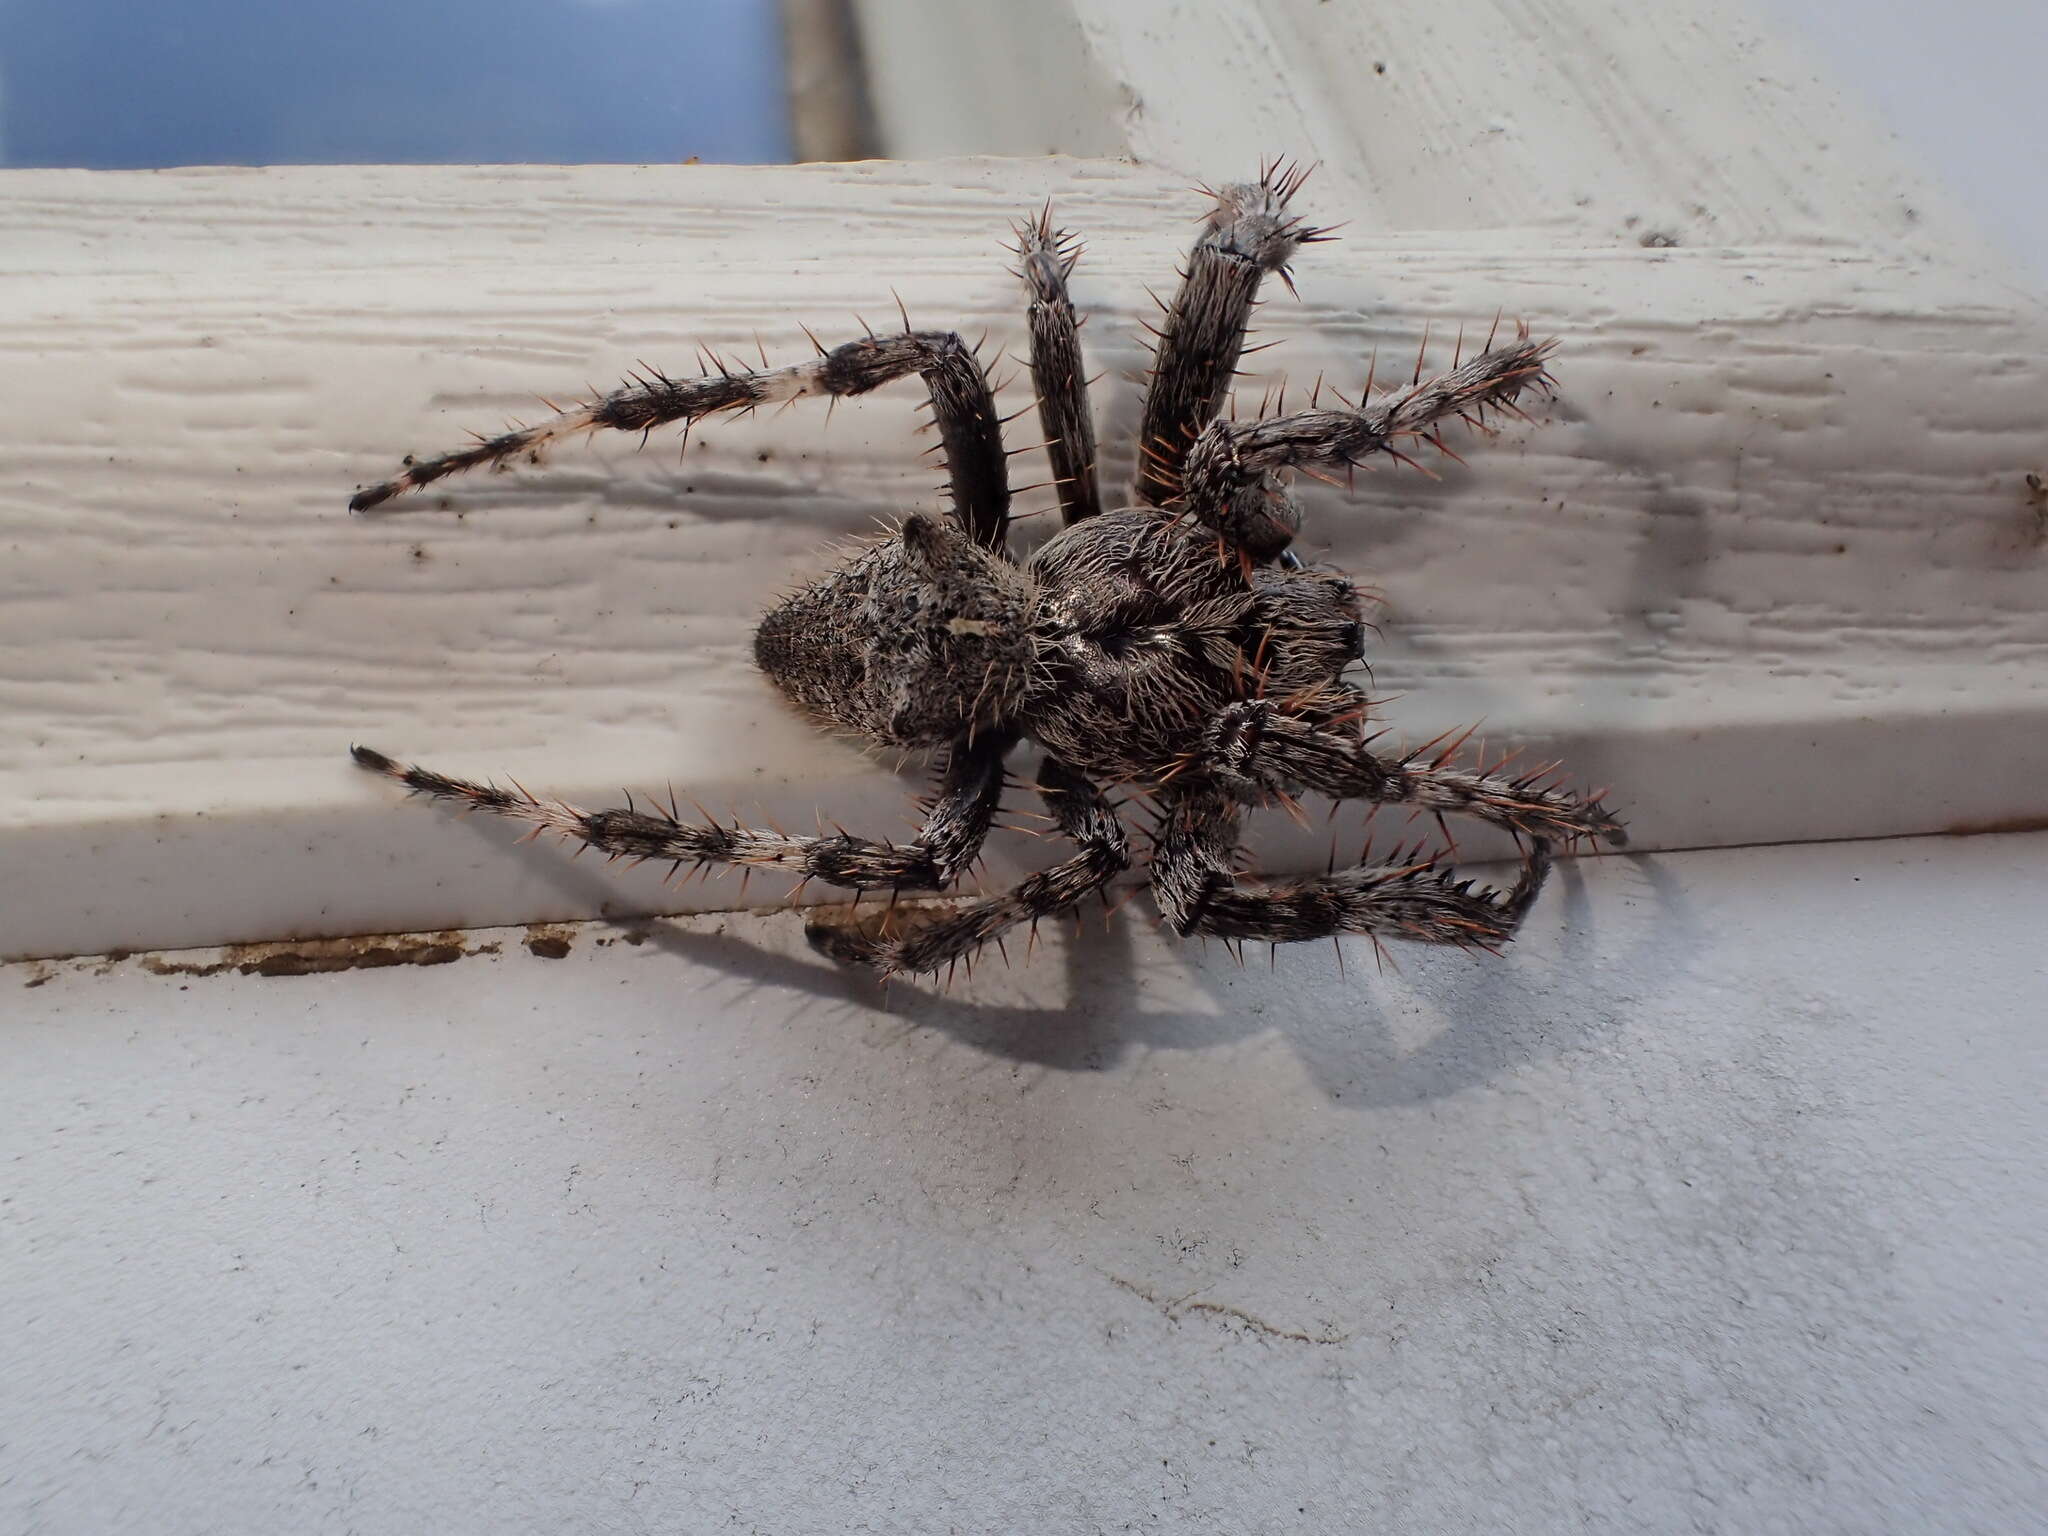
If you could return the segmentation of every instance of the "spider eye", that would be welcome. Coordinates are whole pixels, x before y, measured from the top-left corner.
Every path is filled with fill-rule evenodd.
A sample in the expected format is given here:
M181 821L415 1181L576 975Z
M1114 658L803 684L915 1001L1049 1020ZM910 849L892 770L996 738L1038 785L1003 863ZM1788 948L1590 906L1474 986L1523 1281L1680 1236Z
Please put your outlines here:
M1364 635L1362 623L1354 621L1346 625L1342 633L1343 642L1347 653L1355 656L1362 655Z

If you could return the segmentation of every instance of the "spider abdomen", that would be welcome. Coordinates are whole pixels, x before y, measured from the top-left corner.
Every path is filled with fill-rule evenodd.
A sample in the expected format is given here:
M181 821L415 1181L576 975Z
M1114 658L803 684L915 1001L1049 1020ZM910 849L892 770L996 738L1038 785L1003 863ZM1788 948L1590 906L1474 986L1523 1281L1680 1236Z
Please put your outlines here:
M894 536L878 539L771 609L755 632L756 661L792 701L819 718L881 744L910 747L937 746L1006 723L1020 706L1031 670L1033 587L1023 571L991 554L947 524L913 515Z

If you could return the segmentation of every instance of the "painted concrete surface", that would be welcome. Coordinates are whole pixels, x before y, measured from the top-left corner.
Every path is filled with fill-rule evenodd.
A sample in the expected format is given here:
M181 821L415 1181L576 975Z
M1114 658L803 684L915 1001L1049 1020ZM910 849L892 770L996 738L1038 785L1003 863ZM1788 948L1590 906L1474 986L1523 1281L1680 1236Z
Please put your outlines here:
M1380 975L1366 946L1235 960L1160 940L1141 903L939 992L872 988L816 961L789 915L700 916L644 929L501 930L384 946L421 964L299 976L322 952L195 954L0 967L0 1307L0 1529L11 1532L1342 1531L2022 1532L2044 1530L2048 1151L2040 882L2048 835L1660 855L1573 864L1505 959L1405 951Z

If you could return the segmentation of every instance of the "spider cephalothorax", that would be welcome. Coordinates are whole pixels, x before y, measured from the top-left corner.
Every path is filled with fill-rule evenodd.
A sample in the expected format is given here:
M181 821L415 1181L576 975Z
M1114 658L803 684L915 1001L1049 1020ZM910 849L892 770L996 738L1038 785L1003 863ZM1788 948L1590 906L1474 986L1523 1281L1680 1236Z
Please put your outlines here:
M1178 933L1275 942L1356 933L1483 947L1510 938L1543 883L1553 842L1625 838L1597 797L1579 798L1548 782L1454 767L1448 753L1385 756L1371 751L1367 698L1344 674L1361 658L1363 626L1357 590L1340 571L1304 566L1287 550L1301 519L1283 478L1290 471L1345 471L1406 438L1433 442L1452 417L1477 424L1548 382L1545 345L1521 333L1446 372L1347 406L1241 422L1220 419L1257 289L1320 233L1287 211L1302 176L1275 166L1253 182L1220 191L1160 329L1129 507L1103 511L1075 315L1065 288L1079 249L1044 216L1019 226L1016 251L1030 303L1031 369L1065 526L1021 565L1008 552L1005 454L990 387L975 354L950 332L868 335L784 370L715 370L687 380L649 374L584 407L409 467L351 501L361 511L455 471L527 456L572 431L650 428L812 395L858 395L915 371L926 382L951 481L950 516L913 515L777 605L757 630L757 661L792 700L824 722L888 746L944 749L941 783L919 836L901 845L847 835L795 837L634 808L593 812L436 774L357 747L355 760L418 791L548 827L613 855L780 869L849 889L943 890L972 862L996 817L1008 752L1027 738L1044 751L1037 787L1076 855L1005 892L888 932L813 925L812 940L834 957L891 972L945 968L1016 925L1063 911L1128 869L1131 851L1106 787L1129 786L1152 797L1158 813L1150 880L1162 914ZM1358 866L1287 882L1252 882L1234 867L1245 812L1302 792L1470 815L1511 830L1526 847L1521 877L1504 892L1461 881L1431 858Z

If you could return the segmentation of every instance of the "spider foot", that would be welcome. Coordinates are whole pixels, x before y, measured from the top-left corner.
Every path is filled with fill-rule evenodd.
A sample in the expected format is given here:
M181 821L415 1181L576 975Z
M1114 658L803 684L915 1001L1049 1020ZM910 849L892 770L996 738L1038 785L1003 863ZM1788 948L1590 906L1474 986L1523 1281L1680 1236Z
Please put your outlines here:
M897 901L879 904L834 906L814 909L806 916L805 937L814 951L840 965L871 970L884 977L900 972L927 968L911 963L916 938L943 924L957 910L953 903L926 901Z

